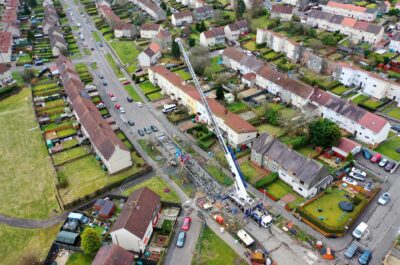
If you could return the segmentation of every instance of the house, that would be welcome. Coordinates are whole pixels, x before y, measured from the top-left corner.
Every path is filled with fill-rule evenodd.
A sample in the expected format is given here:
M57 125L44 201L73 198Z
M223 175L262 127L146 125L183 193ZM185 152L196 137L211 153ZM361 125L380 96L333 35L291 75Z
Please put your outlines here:
M244 75L243 75L241 80L244 85L251 88L252 86L253 88L255 84L256 74L254 73L248 73Z
M251 55L246 54L245 52L239 49L231 47L227 47L222 53L222 58L223 64L227 67L239 72L240 73L244 75L244 74L251 73L256 73L260 68L264 66L264 63L260 60Z
M54 57L57 57L61 54L66 55L68 50L67 48L67 44L64 38L63 33L60 27L56 26L52 26L54 27L50 27L48 31L49 37L52 53Z
M256 42L257 44L261 44L266 43L266 46L272 49L276 52L281 52L285 54L288 59L294 63L298 63L301 57L302 47L300 44L281 34L267 29L257 29Z
M104 246L99 249L93 261L92 260L92 265L130 265L134 264L134 254L126 250L118 245L112 244L110 245Z
M282 21L291 21L293 16L294 7L290 5L272 5L271 12L271 18L278 18Z
M177 2L183 4L181 5L188 6L190 8L196 8L203 7L205 4L203 0L177 0Z
M110 231L113 244L118 245L126 250L136 252L142 252L143 253L147 245L150 241L151 236L153 232L153 228L157 222L161 208L160 200L160 196L147 187L143 187L131 193L124 205L119 216Z
M131 0L131 2L132 2L149 15L157 22L158 21L162 21L166 19L166 13L160 6L155 4L153 1L149 0Z
M389 49L391 52L395 52L400 53L400 32L396 32L393 36L394 37L390 38Z
M162 49L166 49L171 47L172 43L172 38L171 34L168 29L164 29L155 35L155 36L152 40L152 42L158 44L161 48Z
M209 5L204 5L206 6L195 8L193 11L193 17L195 21L201 21L212 18L214 15L214 9Z
M114 32L114 36L117 38L132 38L137 34L136 32L136 28L133 24L124 22L114 13L109 4L103 1L104 2L102 2L98 4L98 8L100 16L104 18Z
M12 44L13 44L12 39L12 35L10 32L0 31L0 63L9 63L11 62Z
M314 196L324 189L332 182L333 178L322 164L310 158L305 157L296 151L285 145L273 136L263 132L253 143L251 149L251 161L260 167L265 168L273 172L277 172L280 179L292 187L293 190L305 198L309 198Z
M147 48L141 52L138 56L138 62L141 67L149 67L157 63L157 62L161 57L162 56L161 52L161 48L158 44L154 43L151 43L148 48Z
M5 1L4 2L4 6L2 10L1 18L0 23L0 28L6 32L10 32L11 33L13 38L19 38L21 34L20 33L19 27L20 21L17 14L18 13L19 5L19 1L17 0L7 0ZM20 19L22 18L21 16Z
M142 25L140 28L140 36L141 38L150 39L154 38L162 29L162 28L161 24L142 24Z
M347 17L340 15L335 15L330 13L317 10L312 10L307 17L306 23L310 26L320 28L332 32L339 31L343 34L348 35L350 39L356 42L363 41L373 44L375 44L382 40L384 31L384 27L367 22Z
M9 83L13 81L13 80L10 69L9 68L6 64L2 63L0 63L0 87L6 86Z
M282 3L285 4L291 5L296 7L300 9L301 10L303 10L306 6L307 8L307 6L310 1L308 0L282 0Z
M332 151L334 152L335 156L339 157L342 159L346 159L350 154L355 155L361 151L361 144L358 143L350 139L343 137L340 140L339 144L336 146L332 147Z
M247 21L243 20L242 20L226 25L224 29L226 38L231 41L236 41L239 37L240 35L248 32L248 26Z
M180 11L182 12L174 13L171 17L171 22L175 27L182 26L187 24L191 24L193 21L193 15L191 11Z
M341 99L329 93L319 89L315 89L314 92L309 101L318 107L318 111L320 116L328 119L336 123L341 128L350 133L352 133L355 138L374 147L385 140L386 140L390 130L390 123L383 118L354 105L346 100Z
M212 29L202 32L200 35L200 45L205 47L209 47L217 45L221 45L225 44L225 34L224 27L220 27Z
M115 23L114 28L113 26L114 32L114 36L117 38L125 38L132 39L137 34L137 30L136 26L130 23L121 22L119 23Z
M132 166L131 154L129 150L121 140L117 136L109 124L105 121L88 94L85 90L85 86L81 80L72 63L69 59L62 55L60 55L56 62L58 68L60 73L60 77L66 93L68 97L68 101L73 110L74 115L81 126L80 128L84 136L90 141L95 152L107 169L109 174L113 174Z
M190 112L196 114L196 121L210 124L207 113L202 101L199 93L195 87L187 83L178 75L161 66L154 66L149 69L149 81L153 84L159 86L161 89L161 93L169 95L173 99L177 101L188 108ZM257 129L238 115L230 112L215 99L208 98L207 100L214 116L216 122L223 133L223 136L227 139L228 144L236 148L249 144L257 137Z
M352 18L359 20L362 20L370 22L374 21L376 19L378 11L377 9L372 9L360 6L332 1L327 1L329 2L325 5L319 5L322 9L322 11L336 15L339 15Z

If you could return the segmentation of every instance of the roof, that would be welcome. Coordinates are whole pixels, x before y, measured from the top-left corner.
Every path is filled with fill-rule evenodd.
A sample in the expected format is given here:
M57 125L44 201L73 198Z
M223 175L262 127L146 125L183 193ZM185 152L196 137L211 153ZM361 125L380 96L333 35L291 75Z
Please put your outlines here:
M159 31L161 29L161 25L159 24L142 24L142 27L141 25L140 30L149 31Z
M8 71L9 71L9 67L5 64L4 63L0 63L0 74L2 74Z
M147 229L149 225L153 220L154 213L158 210L158 207L160 203L160 196L147 187L143 187L131 193L131 194L125 203L123 208L118 218L112 228L111 233L115 232L120 229L124 229L130 232L136 236L141 239L143 238Z
M0 31L0 52L5 53L9 53L7 52L11 49L12 43L12 33L8 32Z
M353 151L355 149L353 148L359 147L362 145L350 139L343 137L342 137L339 142L339 144L334 148L336 148L345 152L345 153L349 153Z
M233 31L244 30L248 28L248 24L247 21L243 20L239 20L241 21L237 21L233 23L227 25L231 31Z
M150 42L149 49L150 49L155 53L159 52L161 49L160 45L159 45L156 43L152 42L151 44Z
M244 74L242 77L243 79L248 80L254 80L256 78L256 74L254 73L246 73L248 74Z
M232 47L228 47L226 48L225 48L222 54L222 56L225 56L232 60L236 60L234 61L239 62L245 57L245 54L237 49Z
M162 40L166 40L171 39L171 34L168 29L164 29L160 31L156 34L155 38Z
M273 5L271 11L273 13L290 14L294 13L293 12L293 8L294 10L293 6L287 5Z
M204 5L206 6L199 7L194 9L193 12L199 14L213 13L214 11L214 9L209 5Z
M343 18L342 16L342 21L337 24L339 24L349 27L353 28L357 21L357 20L352 18L346 17ZM332 20L331 21L332 23Z
M153 1L149 0L138 0L137 2L143 5L151 10L156 13L163 15L165 15L165 11L159 6L154 3Z
M204 35L206 39L215 38L213 37L221 36L225 36L224 29L223 27L219 27L217 28L211 29L203 32Z
M55 241L60 242L58 243L63 243L71 245L75 244L77 239L80 237L79 233L75 233L66 231L60 231L57 236Z
M330 174L328 171L323 165L316 161L305 157L299 153L293 150L281 142L276 138L266 133L262 133L253 143L251 148L256 151L256 152L265 156L279 164L281 168L284 168L287 172L292 172L294 177L301 181L310 186L314 186Z
M371 130L376 133L378 133L389 123L385 119L372 113L368 112L365 113L365 114L358 122L360 125Z
M153 50L148 47L149 48L147 48L144 50L143 51L144 54L151 58L152 57L156 54Z
M104 246L100 248L95 257L92 263L92 265L132 265L134 261L134 254L124 249L118 245L107 245L109 246Z
M351 4L340 3L332 1L329 1L327 4L327 6L337 8L349 10L357 12L364 12L368 9L367 8Z
M173 15L175 19L182 19L188 17L192 17L192 12L187 10L186 11L182 11L174 14Z

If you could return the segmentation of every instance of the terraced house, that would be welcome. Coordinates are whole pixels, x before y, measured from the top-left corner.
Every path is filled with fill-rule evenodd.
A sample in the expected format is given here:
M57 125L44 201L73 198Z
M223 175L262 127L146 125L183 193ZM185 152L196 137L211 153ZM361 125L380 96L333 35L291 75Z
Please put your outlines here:
M12 34L9 32L0 31L0 63L10 63L11 61L12 45L13 43Z
M56 62L60 75L61 80L68 98L70 105L73 109L73 112L81 126L81 130L91 143L94 150L108 170L109 175L115 173L132 166L131 154L129 150L117 136L109 124L105 121L87 93L84 89L84 85L70 60L62 55L60 55Z
M149 15L156 21L162 21L166 19L166 14L164 10L153 2L154 1L148 0L133 0L130 2L132 2Z
M348 17L360 20L368 21L370 22L375 20L377 15L378 11L377 9L371 9L351 4L342 3L333 1L329 1L326 5L319 5L322 7L322 11L330 13L335 15L339 15Z
M18 0L6 0L4 3L3 13L1 15L1 26L0 28L5 31L11 33L13 38L19 38L21 34L20 34L18 17L17 14L18 10L19 2Z

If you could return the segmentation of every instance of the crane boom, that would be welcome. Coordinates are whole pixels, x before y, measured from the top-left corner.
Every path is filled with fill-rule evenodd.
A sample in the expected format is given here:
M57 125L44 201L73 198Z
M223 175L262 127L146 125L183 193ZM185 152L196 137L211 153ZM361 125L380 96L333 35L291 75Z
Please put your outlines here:
M214 133L216 136L223 150L226 159L227 159L230 170L235 180L235 186L236 192L235 197L238 203L239 203L247 208L253 205L254 201L248 194L246 190L245 184L241 178L240 170L235 162L233 155L230 150L226 144L219 127L215 120L206 98L199 82L191 64L187 54L179 37L174 41L176 41L179 47L184 60L186 64L193 79L195 86L199 93L203 104L210 122L214 129Z

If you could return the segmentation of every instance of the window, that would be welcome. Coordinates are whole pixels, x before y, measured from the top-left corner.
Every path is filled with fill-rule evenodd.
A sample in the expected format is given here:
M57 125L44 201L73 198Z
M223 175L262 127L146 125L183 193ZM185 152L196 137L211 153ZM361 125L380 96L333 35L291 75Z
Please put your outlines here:
M300 191L304 191L303 190L300 186L299 189Z
M304 181L301 180L300 183L302 185L304 185Z

